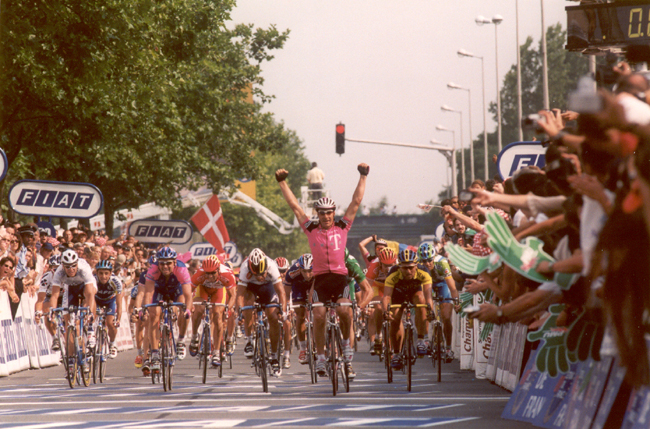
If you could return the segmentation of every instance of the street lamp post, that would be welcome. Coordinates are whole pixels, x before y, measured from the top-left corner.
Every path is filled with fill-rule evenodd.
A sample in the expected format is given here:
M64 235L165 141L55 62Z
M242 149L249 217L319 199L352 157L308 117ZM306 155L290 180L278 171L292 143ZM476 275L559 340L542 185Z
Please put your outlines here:
M500 153L502 146L502 128L501 105L499 82L498 61L498 43L497 26L503 21L503 17L499 15L496 15L490 20L482 16L478 16L475 20L476 24L480 26L484 24L495 24L495 56L496 78L497 104L497 123L498 145L498 150Z
M460 118L460 138L461 160L461 169L462 181L463 189L465 189L465 163L464 150L462 128L462 111L452 108L446 105L441 106L441 110L449 112L458 113ZM441 131L453 131L446 128L440 125L435 128Z
M470 156L471 178L472 183L475 179L475 173L474 150L473 145L471 113L472 113L471 102L471 93L470 88L465 88L451 82L447 84L448 89L453 89L467 91L468 93L469 114L468 118L469 124L469 140ZM462 132L461 134L461 142L462 140ZM462 142L461 145L462 148Z
M451 132L452 134L452 140L454 151L456 147L455 136L455 131L452 129L450 129L441 125L437 125L435 130L446 132ZM467 188L466 187L465 184L464 165L461 165L461 172L462 176L461 181L463 189ZM455 163L456 157L455 159L455 153L453 158ZM455 170L455 164L453 169Z
M486 114L485 83L484 63L484 59L482 56L478 56L468 52L462 49L461 49L456 53L461 57L465 57L476 58L481 60L482 73L482 82L483 122L484 150L485 181L489 180L488 179L488 146L486 128ZM474 175L475 169L474 162L472 159L472 180L474 180ZM472 146L471 153L473 158L473 144Z
M449 163L451 168L452 180L452 193L456 194L450 196L459 196L459 191L457 185L456 155L456 151L455 142L451 149L442 145L442 143L432 139L430 142L438 151L446 157Z

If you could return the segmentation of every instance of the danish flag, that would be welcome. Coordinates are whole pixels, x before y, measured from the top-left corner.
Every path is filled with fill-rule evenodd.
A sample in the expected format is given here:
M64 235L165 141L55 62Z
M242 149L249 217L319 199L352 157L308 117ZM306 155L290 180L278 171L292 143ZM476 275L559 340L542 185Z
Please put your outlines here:
M223 217L218 195L213 195L191 218L201 234L219 253L224 252L224 246L226 242L230 241L227 229Z

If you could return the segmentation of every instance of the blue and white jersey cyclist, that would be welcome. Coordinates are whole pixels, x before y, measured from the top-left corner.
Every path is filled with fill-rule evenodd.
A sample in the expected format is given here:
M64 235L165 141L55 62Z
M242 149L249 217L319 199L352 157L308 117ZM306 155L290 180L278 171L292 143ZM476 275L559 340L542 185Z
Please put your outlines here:
M50 299L52 303L57 302L61 290L63 290L63 298L62 307L77 306L86 306L90 308L89 312L90 316L87 324L88 330L87 345L91 348L95 346L95 333L92 326L93 316L96 311L95 295L97 290L96 282L90 265L84 260L79 258L78 254L72 249L66 249L61 255L61 264L54 274L52 280L52 294ZM87 372L90 370L90 366L84 363L82 371ZM69 314L65 314L64 317L66 324L69 320ZM68 347L74 347L69 342Z
M106 312L106 316L105 320L110 340L109 351L109 357L113 358L117 357L117 349L115 342L123 307L123 285L121 281L113 272L113 264L111 260L100 260L95 267L96 271L95 278L97 282L97 292L95 296L95 300L98 307L104 308Z
M444 359L449 362L455 357L451 348L451 343L453 330L451 317L454 299L458 299L459 295L453 278L448 260L441 255L436 253L435 248L429 243L424 243L419 247L418 252L420 263L420 268L424 268L430 275L432 279L432 292L443 300L440 304L440 315L443 326L443 330L446 346Z
M306 304L308 301L308 293L312 288L314 283L313 268L313 256L309 253L305 253L295 263L290 266L284 278L285 294L290 295L294 304ZM307 352L305 315L305 308L299 307L295 307L297 327L296 327L300 348L298 360L300 364L309 364Z
M251 305L256 301L260 304L280 303L281 308L286 308L286 300L285 291L282 285L282 279L276 262L265 254L261 249L255 248L241 266L237 289L237 304L238 308ZM269 332L271 340L271 364L274 376L279 377L282 372L277 355L280 333L278 321L282 312L279 308L266 308L265 312L269 321ZM254 353L251 334L252 328L252 311L243 311L245 322L245 332L247 343L244 349L245 357L252 357Z
M171 302L181 302L185 304L186 308L184 317L178 317L179 338L176 346L177 358L183 360L186 355L186 347L184 341L189 317L193 308L192 289L190 275L184 262L177 260L177 253L173 248L166 246L158 250L156 255L157 261L149 267L146 275L144 303L148 304L162 301ZM155 372L160 371L160 358L158 348L154 348L159 344L160 336L159 324L161 313L161 307L152 307L149 312L149 319L148 331L152 352L151 369Z

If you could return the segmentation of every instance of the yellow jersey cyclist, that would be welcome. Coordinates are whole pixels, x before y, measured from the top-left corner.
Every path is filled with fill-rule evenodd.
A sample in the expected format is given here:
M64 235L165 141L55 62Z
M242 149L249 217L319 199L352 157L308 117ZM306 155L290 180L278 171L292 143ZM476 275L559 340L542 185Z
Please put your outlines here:
M448 260L441 255L437 254L433 246L429 243L423 243L418 250L418 255L422 266L426 268L432 279L433 284L432 290L438 297L442 298L440 305L440 315L442 322L446 348L444 357L448 363L453 360L454 356L451 346L453 328L451 319L453 302L457 302L459 295L455 285Z
M390 365L396 369L401 369L402 365L400 354L403 339L402 318L403 308L390 309L391 304L401 304L408 301L414 304L427 304L429 308L433 308L432 294L431 290L432 282L431 276L424 270L417 267L418 255L416 251L409 249L405 249L398 254L398 269L387 277L384 284L384 296L382 300L383 308L387 316L391 320L390 339L394 355ZM426 354L428 347L426 340L427 327L426 308L415 308L415 322L418 336L417 345L418 356Z

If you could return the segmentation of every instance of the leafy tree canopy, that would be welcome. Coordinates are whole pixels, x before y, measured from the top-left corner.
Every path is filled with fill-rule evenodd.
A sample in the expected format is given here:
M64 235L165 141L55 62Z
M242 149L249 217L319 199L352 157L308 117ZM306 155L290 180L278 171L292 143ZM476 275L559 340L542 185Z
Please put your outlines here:
M114 210L153 201L162 206L178 207L178 191L183 188L195 189L206 182L213 190L230 185L240 177L258 178L261 174L261 157L251 157L253 153L261 154L279 149L284 141L278 137L279 130L269 114L261 114L261 105L272 98L262 91L261 64L273 58L269 51L282 48L289 31L280 32L274 27L263 29L241 24L229 30L226 25L235 2L231 0L88 0L82 3L57 0L26 0L2 3L0 33L2 96L2 115L0 119L0 143L6 152L10 168L7 182L23 178L86 182L99 186L104 196L107 228L111 232ZM261 103L252 103L252 96Z

